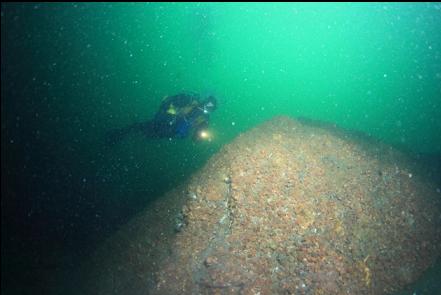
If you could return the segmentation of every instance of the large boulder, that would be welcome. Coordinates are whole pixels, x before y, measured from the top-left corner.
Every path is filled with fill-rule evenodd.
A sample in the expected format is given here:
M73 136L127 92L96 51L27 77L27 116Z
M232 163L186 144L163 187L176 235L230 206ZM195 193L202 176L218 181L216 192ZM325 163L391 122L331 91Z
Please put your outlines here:
M239 136L210 159L204 168L191 177L188 183L165 195L104 243L82 271L87 277L80 288L82 293L99 294L385 294L392 293L415 281L439 256L441 236L440 193L435 183L428 178L415 162L399 151L380 142L330 126L282 117L278 117Z

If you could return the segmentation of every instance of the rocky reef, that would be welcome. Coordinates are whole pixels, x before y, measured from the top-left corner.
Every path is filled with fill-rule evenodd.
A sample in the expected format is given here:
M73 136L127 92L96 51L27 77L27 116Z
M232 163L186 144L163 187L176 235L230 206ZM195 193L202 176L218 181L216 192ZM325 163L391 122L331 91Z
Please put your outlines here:
M417 163L402 152L373 139L351 133L330 125L296 120L286 117L277 117L239 136L210 159L203 169L194 174L186 184L170 192L146 209L101 246L84 267L80 287L82 294L390 294L415 281L440 255L441 235L440 192L435 183L427 177Z

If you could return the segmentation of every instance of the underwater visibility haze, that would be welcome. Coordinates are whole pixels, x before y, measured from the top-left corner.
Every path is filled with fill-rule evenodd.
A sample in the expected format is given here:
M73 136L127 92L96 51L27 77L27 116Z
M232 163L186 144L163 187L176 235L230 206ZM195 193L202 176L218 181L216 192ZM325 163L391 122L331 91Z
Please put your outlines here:
M6 3L1 4L1 86L2 294L56 294L65 277L79 269L80 262L89 259L102 243L167 192L185 183L217 153L239 135L277 116L325 122L393 147L417 161L427 173L427 181L434 182L438 201L441 197L441 3ZM122 139L111 144L105 139L109 132L159 117L160 110L169 117L181 112L189 115L197 106L160 104L175 95L194 95L202 100L211 97L216 98L216 106L204 119L208 140L194 140L186 133L192 124L179 129L179 136L148 137L142 132L128 132ZM398 294L435 294L441 290L439 279L441 270L439 261L417 282ZM206 114L205 104L201 104L198 115Z

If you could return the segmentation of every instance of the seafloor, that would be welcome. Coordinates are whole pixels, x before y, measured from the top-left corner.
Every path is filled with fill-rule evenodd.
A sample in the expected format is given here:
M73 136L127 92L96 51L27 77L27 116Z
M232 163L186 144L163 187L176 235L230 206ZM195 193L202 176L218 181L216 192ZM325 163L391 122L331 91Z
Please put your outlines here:
M431 179L427 178L416 162L394 148L360 135L355 135L332 126L278 117L243 134L224 147L198 172L184 185L168 193L146 209L101 246L76 276L72 276L63 286L77 294L350 294L390 294L415 281L440 256L441 242L440 190Z

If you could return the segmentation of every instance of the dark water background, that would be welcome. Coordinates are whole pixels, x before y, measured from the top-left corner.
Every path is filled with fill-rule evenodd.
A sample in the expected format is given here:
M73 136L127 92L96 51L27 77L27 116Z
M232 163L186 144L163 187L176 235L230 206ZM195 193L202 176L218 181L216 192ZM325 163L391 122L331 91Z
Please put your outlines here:
M128 4L99 3L57 4L1 4L1 84L2 236L2 292L28 294L40 287L34 272L57 270L61 263L74 264L76 259L90 253L98 243L164 192L183 182L223 145L240 133L276 115L283 114L333 122L342 127L363 132L405 150L422 154L422 158L436 164L441 150L441 7L439 3L415 4L197 4L144 3ZM219 107L212 117L211 128L215 138L209 143L195 144L189 140L147 140L136 135L114 147L105 146L103 138L107 130L153 117L162 97L192 90L204 95L213 94L218 98ZM434 270L432 277L439 276L439 268Z

